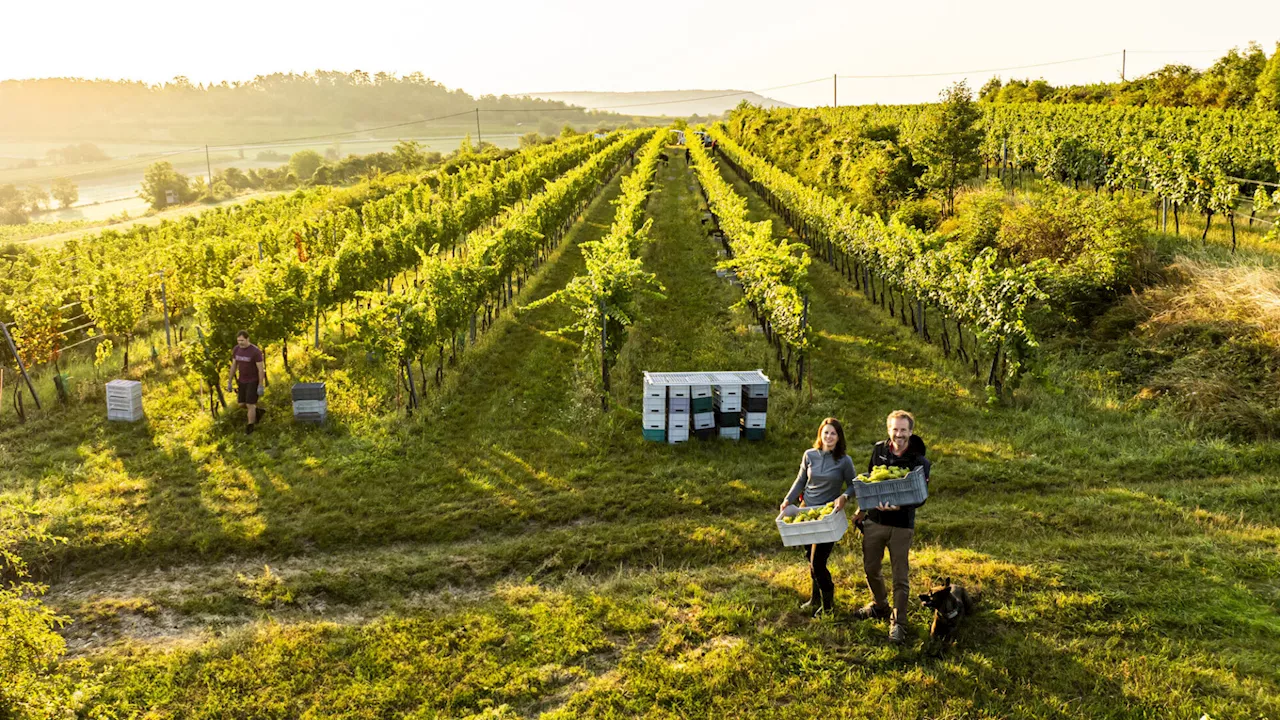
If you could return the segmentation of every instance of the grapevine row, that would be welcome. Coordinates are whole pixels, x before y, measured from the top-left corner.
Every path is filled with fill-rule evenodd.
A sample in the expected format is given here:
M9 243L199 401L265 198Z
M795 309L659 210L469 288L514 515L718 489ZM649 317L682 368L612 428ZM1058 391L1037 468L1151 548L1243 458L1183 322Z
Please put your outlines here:
M524 199L536 188L580 164L606 144L618 142L615 137L566 144L491 181L480 179L454 202L431 202L421 209L403 203L397 211L377 214L384 222L365 222L361 232L351 228L331 254L312 258L287 252L260 262L242 275L238 284L209 288L198 295L195 302L198 315L211 333L186 349L188 359L208 381L216 384L221 349L230 346L238 329L251 328L265 342L281 342L304 333L310 321L319 326L323 313L360 298L360 294L385 285L389 293L396 276L421 264L425 255L437 254L493 220L505 207Z
M434 349L437 355L435 378L438 384L442 378L446 346L455 349L470 323L473 335L478 312L483 308L487 317L501 303L506 304L512 297L511 277L534 268L542 256L556 245L582 210L619 169L624 159L654 131L636 131L614 138L609 145L517 207L504 214L490 228L470 235L458 254L420 253L419 280L403 291L386 297L379 293L361 293L370 304L356 320L362 340L396 360L410 397L409 410L417 405L417 391L413 379L412 365L417 362L425 380L424 357Z
M812 341L811 330L807 321L808 270L809 258L800 245L774 239L770 221L749 222L746 202L721 175L715 162L699 142L691 140L687 145L694 169L718 229L723 232L730 257L721 266L733 271L743 286L746 301L760 323L767 337L777 350L784 378L798 386L804 374L804 363ZM793 357L798 365L796 373L791 371Z
M941 342L949 355L952 347L949 324L959 331L958 355L967 360L971 357L962 340L965 326L977 339L994 350L987 383L1000 387L1011 351L1016 362L1036 342L1026 321L1029 305L1045 298L1038 284L1046 269L1044 262L1016 267L999 267L996 251L989 247L972 257L957 243L946 244L942 238L858 212L848 203L826 195L742 148L717 126L709 130L724 158L797 230L805 243L883 306L896 290L903 313L912 312L913 324L925 335L927 326L926 305L942 313L939 324L944 333Z
M632 172L622 180L613 223L608 234L599 240L582 244L586 269L560 290L530 306L559 302L569 305L577 316L575 322L560 332L582 333L584 351L589 352L599 337L601 357L602 404L606 410L609 390L609 369L624 339L624 330L633 322L637 297L646 293L658 296L662 288L653 274L644 270L639 251L647 240L651 221L644 219L646 205L655 179L659 156L665 147L667 134L656 131L639 152Z

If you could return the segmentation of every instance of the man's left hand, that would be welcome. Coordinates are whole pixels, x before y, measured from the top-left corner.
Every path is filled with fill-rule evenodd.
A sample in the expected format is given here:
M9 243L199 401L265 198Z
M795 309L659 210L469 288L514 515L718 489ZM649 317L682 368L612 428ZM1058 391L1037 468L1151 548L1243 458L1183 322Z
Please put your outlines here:
M891 512L900 510L900 506L894 505L889 505L881 504L877 506L877 510Z

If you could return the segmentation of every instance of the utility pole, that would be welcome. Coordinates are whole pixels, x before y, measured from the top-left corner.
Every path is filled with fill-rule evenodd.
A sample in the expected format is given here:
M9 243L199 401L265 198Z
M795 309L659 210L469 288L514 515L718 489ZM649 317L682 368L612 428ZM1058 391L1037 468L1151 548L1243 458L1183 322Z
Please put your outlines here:
M205 146L206 156L206 161L208 178L208 191L211 196L212 194L213 185L212 178L211 167L208 144Z
M837 75L833 73L833 108L838 107L837 80Z
M1126 73L1127 53L1127 49L1122 49L1122 66L1121 79L1124 83Z
M482 140L479 111L478 106L475 110L476 123L477 129L477 151L482 144Z

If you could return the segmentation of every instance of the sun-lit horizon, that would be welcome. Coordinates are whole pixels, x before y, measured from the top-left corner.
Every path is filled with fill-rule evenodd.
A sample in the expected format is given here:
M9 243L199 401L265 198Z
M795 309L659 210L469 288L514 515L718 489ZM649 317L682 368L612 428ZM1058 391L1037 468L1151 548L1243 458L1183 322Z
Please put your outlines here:
M796 106L832 103L832 75L838 75L839 104L929 102L945 84L964 79L977 86L992 76L1044 78L1055 85L1109 81L1136 77L1173 62L1203 68L1232 48L1257 42L1270 54L1280 38L1280 3L1246 2L1229 16L1204 14L1191 3L1108 3L1095 0L1074 4L1070 15L1006 1L961 5L928 0L904 17L897 6L814 1L788 4L691 2L664 14L639 13L632 7L558 1L532 9L526 4L498 2L481 8L383 1L362 4L356 12L342 5L262 4L233 0L212 13L193 6L168 6L161 15L140 2L72 3L53 37L44 32L11 33L0 51L0 80L71 77L165 83L180 75L200 84L246 81L260 75L324 70L402 75L418 72L445 86L475 95L568 92L642 92L701 89L755 91ZM29 5L9 9L11 27L49 27L48 13Z

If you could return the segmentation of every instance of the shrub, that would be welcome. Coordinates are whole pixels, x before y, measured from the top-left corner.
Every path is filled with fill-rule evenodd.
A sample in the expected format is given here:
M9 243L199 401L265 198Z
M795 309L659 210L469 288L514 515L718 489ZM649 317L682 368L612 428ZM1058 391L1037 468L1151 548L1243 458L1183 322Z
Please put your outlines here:
M891 220L927 233L937 229L942 217L942 206L938 201L930 198L908 200L902 201L892 216Z

